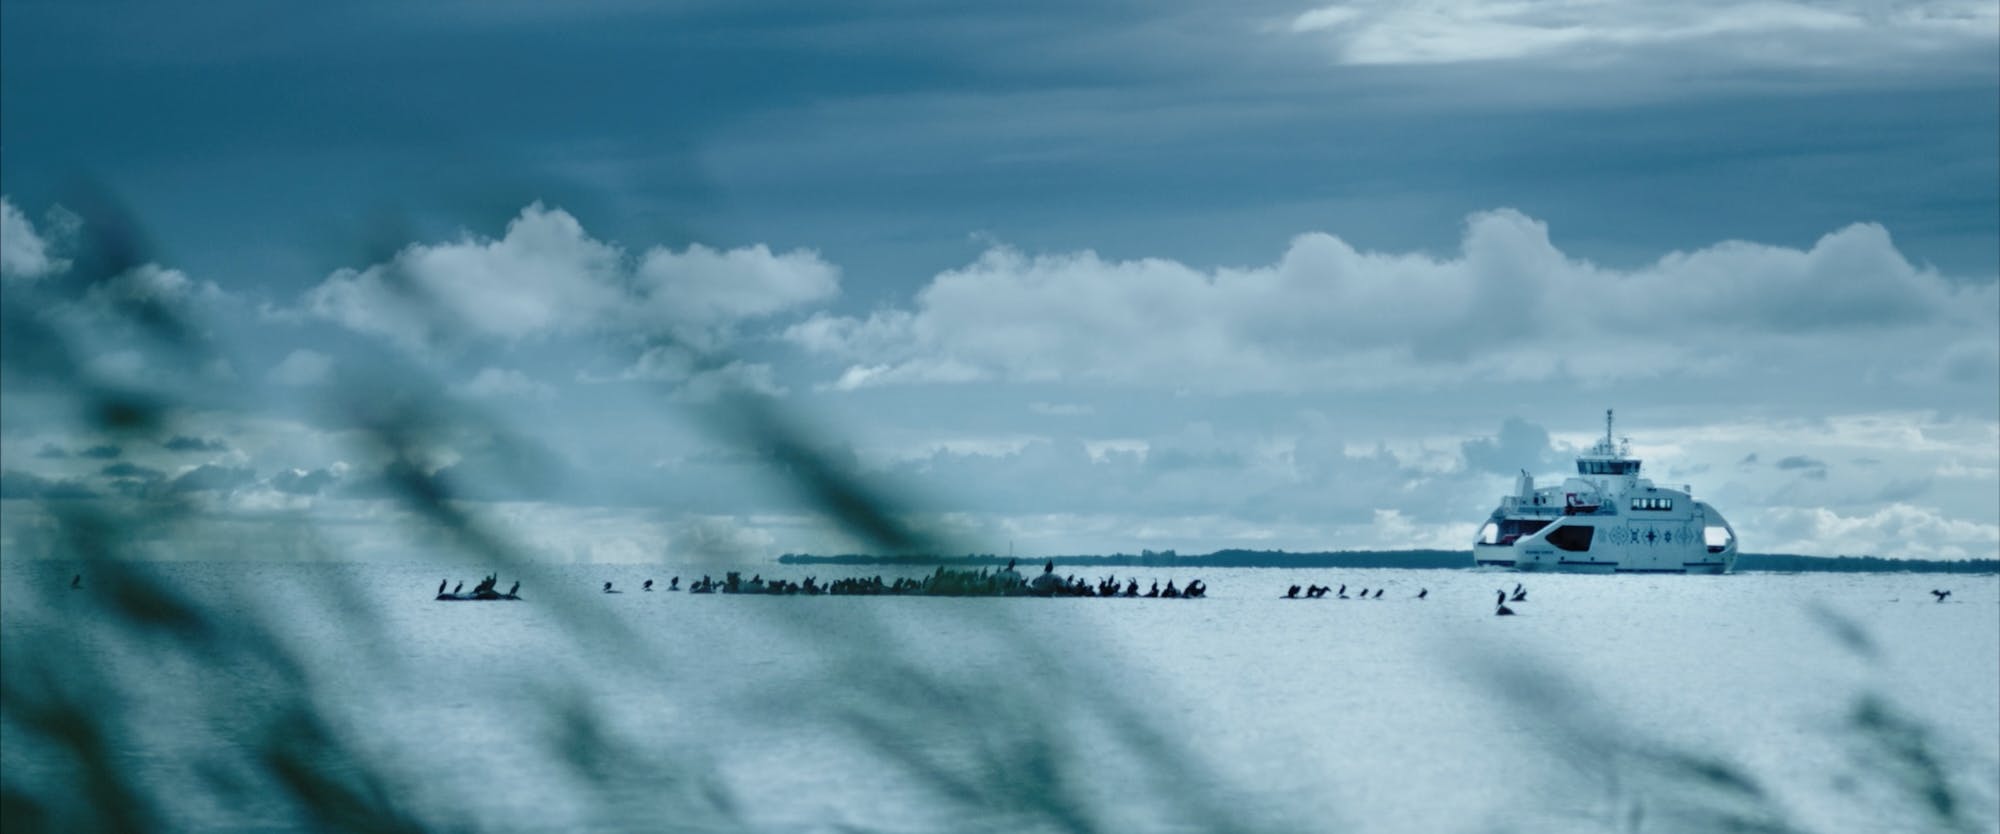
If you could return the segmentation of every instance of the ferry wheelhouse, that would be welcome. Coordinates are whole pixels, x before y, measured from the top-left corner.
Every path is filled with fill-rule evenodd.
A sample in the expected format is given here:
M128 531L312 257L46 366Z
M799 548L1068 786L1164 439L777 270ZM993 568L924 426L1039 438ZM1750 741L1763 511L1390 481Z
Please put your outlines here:
M1481 529L1473 547L1476 565L1514 570L1607 573L1726 573L1734 568L1738 544L1733 530L1717 509L1692 497L1690 487L1669 488L1640 477L1641 461L1631 456L1629 442L1614 443L1611 410L1606 411L1606 436L1576 460L1577 473L1556 486L1538 487L1529 472L1521 472L1513 495L1505 496Z

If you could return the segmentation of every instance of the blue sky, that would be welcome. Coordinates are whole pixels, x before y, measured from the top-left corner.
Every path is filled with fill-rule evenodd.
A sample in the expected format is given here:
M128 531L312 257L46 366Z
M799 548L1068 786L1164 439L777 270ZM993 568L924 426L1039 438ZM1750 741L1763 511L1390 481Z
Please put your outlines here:
M100 384L185 398L166 443L130 444L108 459L62 394L9 369L1 434L15 553L42 497L190 495L220 522L183 551L225 553L244 531L313 529L357 556L391 558L415 548L409 526L367 486L386 463L332 404L403 387L452 397L492 420L427 440L426 467L481 475L478 502L552 559L627 560L845 549L856 543L810 514L765 461L713 429L717 396L747 389L811 419L836 457L917 497L912 521L974 546L1036 553L1463 545L1517 467L1554 475L1613 406L1658 480L1691 483L1730 517L1750 551L1994 557L2000 543L2000 20L1991 3L1645 3L1057 4L1001 10L921 4L360 3L307 11L248 3L5 3L0 6L0 185L5 190L4 277L11 300L39 305ZM74 260L98 219L81 183L97 183L140 220L152 245L139 269L86 279ZM117 320L118 300L163 299L205 326L216 354L184 374ZM506 487L508 462L525 454L560 475Z

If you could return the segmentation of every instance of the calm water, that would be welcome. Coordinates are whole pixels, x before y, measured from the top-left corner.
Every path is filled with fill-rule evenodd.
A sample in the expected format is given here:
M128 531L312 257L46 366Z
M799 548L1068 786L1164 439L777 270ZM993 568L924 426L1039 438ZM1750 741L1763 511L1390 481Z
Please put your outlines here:
M111 753L154 797L145 814L185 831L293 828L296 811L258 783L258 752L306 732L303 718L280 707L300 694L360 763L329 762L344 778L371 771L390 800L426 825L494 830L1009 830L1088 823L1110 830L1282 829L1379 831L1682 830L1670 813L1688 798L1686 774L1649 757L1679 751L1727 763L1760 787L1789 823L1810 831L1932 830L1899 781L1906 774L1856 716L1889 714L1946 771L1974 831L1995 830L2000 772L2000 578L1937 575L1527 576L1451 571L1205 570L1210 600L976 599L703 596L638 590L641 581L701 573L671 566L567 566L524 577L522 603L433 603L439 578L476 582L478 571L448 566L166 564L145 581L182 593L229 624L221 651L191 653L161 633L106 627L107 567L87 572L85 590L68 591L71 564L7 563L0 571L0 628L12 675L40 651L110 725ZM73 774L30 735L9 726L0 759L11 780L57 793ZM1277 599L1294 582L1388 589L1380 601ZM1494 589L1528 584L1519 617L1492 617ZM299 668L277 667L249 649L245 635L267 635ZM784 567L765 576L836 578L864 571ZM1141 582L1193 577L1137 568ZM1933 603L1930 588L1951 588L1949 603ZM608 580L627 593L595 593Z

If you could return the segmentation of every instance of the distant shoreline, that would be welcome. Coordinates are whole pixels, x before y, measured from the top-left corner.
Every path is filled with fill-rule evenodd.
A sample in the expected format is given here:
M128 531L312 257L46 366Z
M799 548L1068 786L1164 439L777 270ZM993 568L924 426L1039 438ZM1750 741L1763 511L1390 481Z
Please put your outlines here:
M1308 552L1223 550L1207 554L1183 556L1171 551L1130 554L1021 557L1020 561L1037 564L1052 561L1058 565L1077 567L1216 568L1317 568L1474 569L1469 551L1416 550ZM2000 559L1955 560L1899 559L1869 556L1830 557L1747 553L1739 555L1735 572L1820 572L1986 574L2000 573ZM1002 567L1011 560L1005 555L971 554L957 556L844 554L820 555L787 553L778 557L778 563L790 565L872 565L902 567Z

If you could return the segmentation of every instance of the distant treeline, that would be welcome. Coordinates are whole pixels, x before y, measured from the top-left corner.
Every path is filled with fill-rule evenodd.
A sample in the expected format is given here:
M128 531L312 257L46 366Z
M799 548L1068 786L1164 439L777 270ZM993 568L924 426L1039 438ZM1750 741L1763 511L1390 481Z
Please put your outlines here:
M1144 551L1139 554L1085 555L1021 558L1024 564L1034 565L1049 561L1068 567L1233 568L1350 568L1473 569L1470 551L1425 550L1300 552L1227 549L1204 555L1180 555L1173 551ZM1826 557L1779 554L1741 554L1736 565L1736 572L1851 572L1874 573L1905 572L1975 574L2000 572L2000 559L1950 561L1854 556ZM786 553L777 559L781 564L866 565L916 568L1002 566L1012 560L1005 555L971 554L955 556L915 555L886 556L865 554L819 555Z

